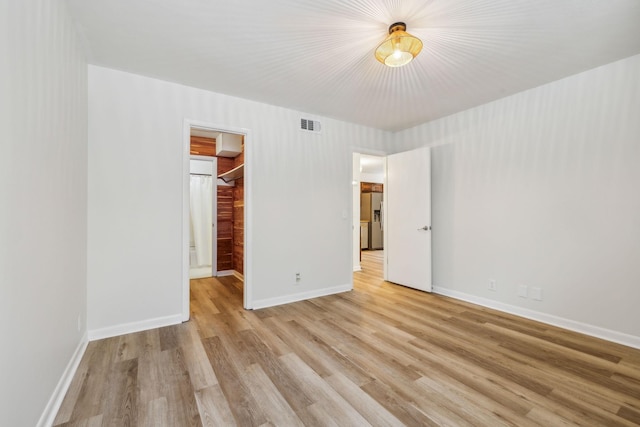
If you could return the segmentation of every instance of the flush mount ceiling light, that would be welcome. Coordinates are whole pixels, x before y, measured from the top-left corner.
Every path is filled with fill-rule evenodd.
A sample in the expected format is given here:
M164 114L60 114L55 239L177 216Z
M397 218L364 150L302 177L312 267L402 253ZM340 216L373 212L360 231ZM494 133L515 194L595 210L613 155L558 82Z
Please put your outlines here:
M406 32L406 24L402 22L396 22L389 27L389 34L386 38L377 48L375 52L375 56L377 60L386 65L392 67L399 67L405 65L415 58L422 49L423 43L417 38Z

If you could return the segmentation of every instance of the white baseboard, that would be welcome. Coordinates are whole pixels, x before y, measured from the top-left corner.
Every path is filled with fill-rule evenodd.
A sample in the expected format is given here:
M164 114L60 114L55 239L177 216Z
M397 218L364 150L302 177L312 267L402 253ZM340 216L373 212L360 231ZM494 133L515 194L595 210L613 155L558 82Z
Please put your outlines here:
M88 333L88 337L90 341L122 335L162 327L178 324L182 322L182 316L178 314L164 317L117 325L105 328L90 330Z
M244 281L244 275L235 270L224 270L222 271L218 271L216 275L216 277L220 277L233 276L237 278L242 281Z
M48 427L52 425L58 412L69 387L87 347L88 341L88 336L86 332L81 339L65 369L37 424L37 427Z
M351 291L353 288L352 284L346 284L333 287L320 289L282 296L282 297L271 298L259 300L254 300L251 308L256 309L265 308L290 303L333 294Z
M191 268L189 270L189 279L199 279L203 278L212 277L212 269L210 265L209 267Z
M528 319L537 321L613 342L635 348L640 349L640 337L635 336L568 319L549 314L496 301L461 292L437 286L433 286L433 292L439 294L493 309L520 316Z
M358 264L357 266L355 265L353 266L353 270L354 272L358 271L362 271L361 265Z

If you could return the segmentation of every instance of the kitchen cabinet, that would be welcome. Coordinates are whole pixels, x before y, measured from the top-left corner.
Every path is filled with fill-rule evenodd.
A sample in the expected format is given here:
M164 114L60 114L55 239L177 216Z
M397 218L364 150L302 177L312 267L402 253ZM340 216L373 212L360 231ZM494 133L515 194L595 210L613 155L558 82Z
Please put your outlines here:
M383 191L383 184L379 183L361 182L361 192L364 193L382 193Z

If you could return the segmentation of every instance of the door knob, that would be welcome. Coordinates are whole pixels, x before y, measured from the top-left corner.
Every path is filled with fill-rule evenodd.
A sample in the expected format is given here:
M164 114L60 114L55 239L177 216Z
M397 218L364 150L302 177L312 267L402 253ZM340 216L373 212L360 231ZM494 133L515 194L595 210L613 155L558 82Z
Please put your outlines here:
M431 227L426 225L422 227L417 229L419 231L428 231L432 228Z

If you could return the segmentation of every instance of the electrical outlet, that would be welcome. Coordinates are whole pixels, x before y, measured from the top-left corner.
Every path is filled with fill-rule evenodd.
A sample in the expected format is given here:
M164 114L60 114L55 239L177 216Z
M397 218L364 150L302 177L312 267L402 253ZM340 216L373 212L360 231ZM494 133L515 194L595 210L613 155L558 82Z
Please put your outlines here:
M497 291L497 288L496 281L492 279L489 282L488 289L492 291Z
M518 285L517 291L517 295L522 298L527 298L528 296L528 287L525 285Z
M301 279L301 274L299 273L295 273L295 284L298 285L300 283Z
M531 298L538 301L542 301L543 297L543 293L541 288L537 287L532 287L531 290Z

